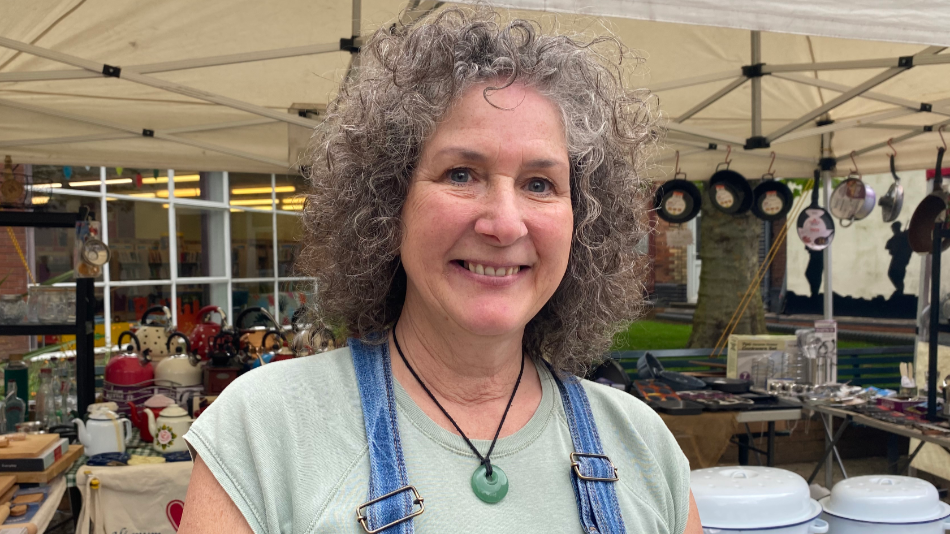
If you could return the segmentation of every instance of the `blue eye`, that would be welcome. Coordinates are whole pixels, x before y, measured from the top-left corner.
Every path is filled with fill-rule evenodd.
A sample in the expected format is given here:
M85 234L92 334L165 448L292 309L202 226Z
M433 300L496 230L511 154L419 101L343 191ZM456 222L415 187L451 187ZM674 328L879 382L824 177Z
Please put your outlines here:
M545 193L549 192L550 184L547 180L537 178L529 181L527 185L528 190L533 193Z
M449 176L450 180L454 183L468 183L471 179L470 169L459 168L457 169L453 169L449 172Z

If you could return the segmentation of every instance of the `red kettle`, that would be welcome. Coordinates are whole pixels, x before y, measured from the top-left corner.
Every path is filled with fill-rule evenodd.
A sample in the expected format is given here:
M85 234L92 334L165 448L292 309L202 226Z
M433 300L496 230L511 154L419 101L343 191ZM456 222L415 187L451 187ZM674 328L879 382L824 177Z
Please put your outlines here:
M164 408L175 403L171 398L161 394L156 394L144 402L141 408L138 407L131 401L126 402L130 409L130 417L133 424L139 431L142 442L152 443L153 439L148 426L148 418L145 413L146 410L150 411L157 417Z
M118 338L117 345L121 347L123 338L128 335L135 343L135 349L130 343L125 351L114 355L107 364L105 368L105 381L115 385L134 385L149 381L154 378L154 370L146 355L140 353L141 347L137 336L129 331L123 331Z
M188 337L193 353L198 355L201 359L206 360L210 357L211 349L211 341L223 328L227 327L227 318L224 311L219 307L214 305L210 305L202 308L198 311L196 317L198 321ZM220 323L214 322L207 319L212 313L218 313L221 318Z

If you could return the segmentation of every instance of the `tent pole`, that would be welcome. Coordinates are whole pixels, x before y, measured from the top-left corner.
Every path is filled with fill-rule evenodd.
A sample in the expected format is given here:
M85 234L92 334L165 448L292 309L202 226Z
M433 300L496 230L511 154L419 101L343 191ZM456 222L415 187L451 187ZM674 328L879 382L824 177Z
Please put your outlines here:
M667 129L707 139L717 143L726 143L741 147L745 145L745 139L708 129L671 122L667 125Z
M56 110L52 110L19 102L0 99L0 106L6 106L46 115L104 127L126 132L142 137L145 130L120 125L99 119L95 119L74 115L70 113ZM283 168L290 168L287 162L247 153L242 151L191 139L183 138L155 131L147 130L151 132L151 137L221 153L265 163Z
M723 151L727 151L727 146L723 145L715 145L712 148L709 143L679 138L672 135L667 137L671 144L700 148L702 148L701 152L705 152L710 150ZM779 152L776 156L777 160L793 161L817 165L817 159L803 156L784 155ZM771 159L771 154L763 151L744 151L742 157L757 157L767 159ZM692 151L689 154L681 153L681 157L692 154Z
M658 84L648 87L652 92L656 92L684 88L743 76L741 69L730 69L732 70L694 77L687 78Z
M136 83L235 109L289 123L311 128L318 126L321 123L306 118L233 99L205 91L133 72L123 71L119 68L21 42L6 38L0 36L0 45L11 49L100 73L113 73L108 75L113 76Z
M834 318L833 311L832 257L833 239L832 243L824 249L824 318L829 320ZM823 197L825 209L829 209L830 203L832 175L832 170L821 170L821 179L823 190ZM822 158L829 158L833 157L833 152L831 146L831 133L823 133L821 147L822 154Z
M904 108L899 108L887 111L853 119L845 120L826 125L813 128L799 130L787 134L772 142L773 145L831 132L852 128L862 125L872 124L919 113L919 110L912 110Z
M746 77L738 77L730 83L680 116L676 118L674 122L681 123L708 107L745 83L747 79ZM757 81L757 78L752 81Z
M868 91L858 96L866 99L878 101L908 108L917 111L923 111L926 106L930 104L932 113L941 115L950 116L950 111L940 110L933 108L934 103L929 103L917 102L906 99L872 91ZM827 89L841 93L849 91L854 88L850 86L797 74L789 73L778 73L773 75L774 78L781 79L805 85Z
M925 127L918 127L913 131L897 137L895 137L890 141L895 144L906 140L932 131L936 131L940 126L950 126L950 119ZM887 146L887 141L868 146L858 150L854 151L855 156L861 155ZM837 161L844 161L850 157L850 153L837 158Z
M762 80L761 76L755 76L751 78L752 87L751 94L751 107L752 137L758 137L762 136ZM757 65L762 63L761 44L761 35L760 31L751 31L751 65Z
M142 134L120 133L104 133L84 135L50 138L24 139L20 140L0 141L0 148L23 146L33 146L70 143L127 139L138 137ZM273 123L273 120L261 118L234 122L192 126L165 130L165 134L172 134L198 132L241 127Z
M334 52L340 52L340 43L335 42L253 52L215 56L148 64L133 65L122 67L124 71L146 74L175 71L216 66L236 64ZM82 69L64 69L45 71L0 73L0 82L45 81L101 78L103 74Z
M901 57L862 60L789 64L775 64L763 66L763 73L772 74L784 72L806 72L830 70L867 69L883 68L908 67L904 65L905 59ZM947 47L933 46L914 56L912 66L933 65L950 63L950 55L936 55ZM933 52L926 52L933 49L937 50Z
M889 68L848 91L841 94L824 105L809 112L798 119L794 120L770 134L767 138L768 142L773 142L777 139L843 104L909 69L914 63L910 63L904 66L897 66ZM921 58L928 57L933 54L937 54L946 47L932 46L912 57L914 62Z
M352 29L351 36L354 38L360 36L361 26L361 0L352 0Z

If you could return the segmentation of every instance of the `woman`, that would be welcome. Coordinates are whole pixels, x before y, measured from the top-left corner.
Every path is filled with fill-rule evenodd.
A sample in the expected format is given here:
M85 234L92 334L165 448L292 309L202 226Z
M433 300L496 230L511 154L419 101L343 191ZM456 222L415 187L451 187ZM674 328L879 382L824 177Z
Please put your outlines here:
M196 456L181 532L602 532L699 533L699 518L690 504L688 463L660 418L631 395L571 377L605 352L617 327L634 319L641 303L643 267L633 247L642 234L644 152L653 142L653 115L645 96L624 88L619 78L619 43L609 39L589 43L543 34L530 22L495 23L496 14L481 6L474 11L448 10L412 27L378 31L362 51L362 64L332 104L314 139L317 150L310 169L313 186L304 214L308 240L299 262L317 281L317 319L346 326L353 337L345 349L257 369L238 380L200 417L186 437Z

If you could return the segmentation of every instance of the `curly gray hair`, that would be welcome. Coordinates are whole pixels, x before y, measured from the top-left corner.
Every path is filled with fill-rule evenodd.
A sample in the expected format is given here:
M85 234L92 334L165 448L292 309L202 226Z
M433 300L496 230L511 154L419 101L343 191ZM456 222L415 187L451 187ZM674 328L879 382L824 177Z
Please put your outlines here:
M398 255L402 236L401 213L422 148L446 112L467 88L479 83L495 83L484 94L517 82L536 88L560 108L566 133L571 171L571 198L574 221L572 244L567 272L553 296L526 326L522 349L532 358L547 358L559 372L579 372L604 355L615 333L637 317L642 309L646 271L644 257L634 249L646 230L647 183L643 178L648 149L656 143L655 101L648 91L625 88L620 64L627 51L615 38L599 38L589 41L544 33L536 22L521 20L499 23L500 15L485 6L446 9L408 27L379 29L361 50L361 64L342 86L313 137L309 174L312 185L303 212L305 242L297 263L299 271L316 279L315 320L345 326L353 336L380 339L401 313L407 280Z

